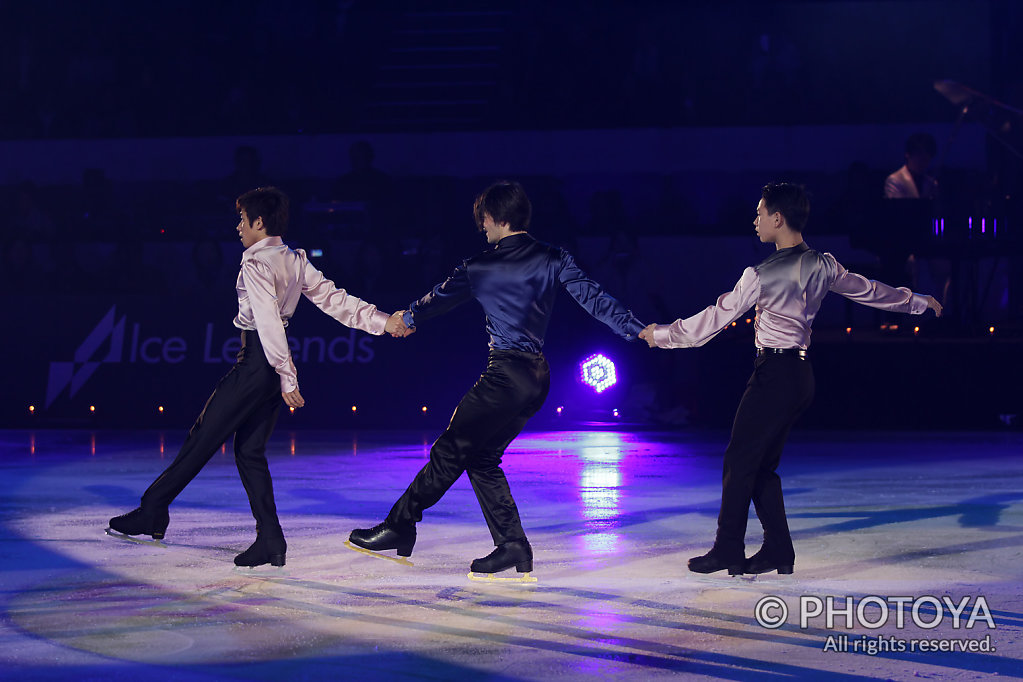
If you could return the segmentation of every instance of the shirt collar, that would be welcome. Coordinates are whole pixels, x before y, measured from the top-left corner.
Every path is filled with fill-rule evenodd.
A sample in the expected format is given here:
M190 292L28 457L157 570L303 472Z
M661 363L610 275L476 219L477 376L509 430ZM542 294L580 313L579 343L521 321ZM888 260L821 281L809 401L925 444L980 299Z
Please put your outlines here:
M809 246L804 241L792 247L788 247L783 249L778 249L764 260L765 263L785 256L791 253L801 253L809 250Z
M494 248L500 248L503 246L506 248L524 243L533 239L531 235L527 232L522 232L509 235L501 239Z
M281 236L269 236L269 237L262 239L246 249L243 253L243 256L245 256L265 248L280 246L284 245Z

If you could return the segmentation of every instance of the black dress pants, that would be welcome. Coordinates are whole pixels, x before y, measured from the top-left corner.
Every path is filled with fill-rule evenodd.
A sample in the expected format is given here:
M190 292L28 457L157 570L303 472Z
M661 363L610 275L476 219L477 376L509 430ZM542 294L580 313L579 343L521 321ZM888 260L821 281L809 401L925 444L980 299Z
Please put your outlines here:
M548 364L541 354L507 350L491 350L486 371L460 401L448 426L431 448L429 460L389 512L386 522L397 527L406 527L422 520L423 511L437 503L464 471L468 475L496 546L508 541L525 539L518 512L505 475L500 466L504 451L543 404L549 391L550 375Z
M274 499L272 482L265 454L266 445L275 425L282 402L279 376L266 360L257 332L245 330L242 334L242 347L237 356L236 364L221 378L189 433L176 458L143 494L141 507L145 510L166 509L177 496L208 462L227 439L234 435L234 456L259 531L274 536L282 536Z
M730 441L724 456L722 498L713 553L726 562L737 562L744 558L744 540L751 500L764 529L764 549L769 556L783 563L793 563L794 551L787 522L780 477L776 472L785 442L791 427L812 401L814 390L814 374L809 360L790 354L766 354L758 357L735 416Z

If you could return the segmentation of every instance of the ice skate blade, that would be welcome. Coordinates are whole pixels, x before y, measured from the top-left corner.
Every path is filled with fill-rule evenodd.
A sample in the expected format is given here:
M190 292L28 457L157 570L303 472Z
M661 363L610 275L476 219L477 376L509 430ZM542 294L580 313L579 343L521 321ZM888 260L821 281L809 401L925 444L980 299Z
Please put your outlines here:
M478 582L505 583L533 583L538 582L537 578L531 576L529 572L524 573L516 577L500 577L492 573L483 573L479 574L470 571L467 575L470 580Z
M795 577L791 574L762 573L760 574L745 574L735 577L747 582L767 581L768 582L790 582L795 581Z
M406 566L414 566L413 562L404 557L398 556L394 556L394 557L382 554L357 546L346 540L344 544L346 547L354 551L376 558L391 561L398 564Z
M160 540L150 539L144 539L120 533L119 532L109 527L105 529L105 534L114 538L136 544L154 546L164 548L168 546Z
M238 574L248 577L269 578L278 578L289 577L288 569L283 566L278 567L267 564L257 566L252 567L244 566L234 566L233 571Z
M736 584L746 582L752 582L751 578L755 576L745 574L731 575L719 573L720 574L711 574L689 573L686 578L696 582L720 586L730 584Z

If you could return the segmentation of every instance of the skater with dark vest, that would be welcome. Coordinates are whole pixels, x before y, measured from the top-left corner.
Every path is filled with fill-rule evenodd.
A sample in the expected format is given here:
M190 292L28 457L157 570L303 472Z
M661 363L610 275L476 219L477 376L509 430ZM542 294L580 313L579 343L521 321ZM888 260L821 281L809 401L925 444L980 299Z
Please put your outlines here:
M757 266L746 268L734 289L718 298L716 304L693 316L667 325L649 325L640 335L651 347L682 348L702 346L755 305L756 356L753 373L738 407L724 458L722 495L715 542L709 553L688 560L689 570L703 574L727 569L729 574L792 573L795 556L784 507L781 481L776 471L790 428L813 399L814 377L808 354L812 324L825 295L831 290L861 304L895 312L921 314L932 308L940 316L942 307L934 298L866 279L843 268L831 254L814 251L803 241L802 232L809 214L810 204L803 187L787 183L775 183L764 186L754 225L761 242L775 244L776 251ZM759 551L746 560L744 539L751 500L764 529L764 544Z
M380 525L351 532L349 542L374 552L396 549L399 556L410 556L416 541L416 523L422 520L424 511L437 503L454 482L466 471L496 546L492 553L471 563L471 572L492 574L514 567L522 574L532 571L532 553L500 461L507 447L542 406L549 390L550 372L541 350L557 290L563 287L587 312L627 340L634 340L644 327L626 308L582 272L567 251L536 240L528 232L532 205L522 187L517 182L500 182L487 188L475 201L474 214L477 225L494 248L464 262L447 280L413 303L403 318L409 331L471 299L477 300L484 309L490 349L486 371L459 402L448 426L431 448L430 458Z
M256 522L256 541L234 559L237 566L285 565L286 544L277 513L265 450L283 402L291 408L304 406L285 331L302 295L340 323L375 335L403 336L406 329L399 312L389 315L338 288L310 263L304 251L291 249L281 241L288 228L289 204L286 194L269 186L244 193L235 201L240 219L236 229L244 247L237 283L238 312L233 325L241 330L242 347L231 370L219 381L173 462L144 492L139 508L110 520L110 529L126 535L146 535L162 540L169 523L169 506L227 439L233 436L235 460Z

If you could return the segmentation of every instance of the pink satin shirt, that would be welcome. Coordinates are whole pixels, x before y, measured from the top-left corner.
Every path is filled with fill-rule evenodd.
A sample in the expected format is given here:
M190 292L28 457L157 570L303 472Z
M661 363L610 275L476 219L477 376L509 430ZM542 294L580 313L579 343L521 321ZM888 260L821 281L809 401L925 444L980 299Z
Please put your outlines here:
M244 251L237 281L238 312L233 324L240 329L257 331L268 362L280 376L282 393L298 390L297 372L288 346L285 330L302 294L324 312L343 324L376 335L382 335L389 315L338 288L309 262L305 252L300 249L292 250L276 235L261 240Z

